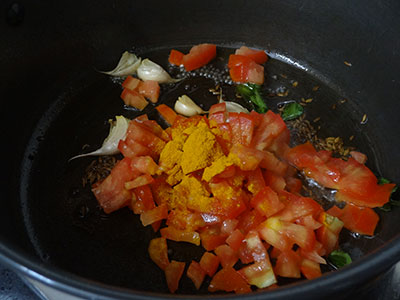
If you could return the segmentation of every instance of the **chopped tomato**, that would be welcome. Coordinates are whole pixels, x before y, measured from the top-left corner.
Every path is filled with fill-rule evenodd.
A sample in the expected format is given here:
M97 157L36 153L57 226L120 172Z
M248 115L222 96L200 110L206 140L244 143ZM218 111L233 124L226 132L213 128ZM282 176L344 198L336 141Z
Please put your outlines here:
M221 102L221 103L214 104L210 107L209 112L209 119L210 117L210 116L216 113L221 112L226 112L226 104L225 102Z
M365 164L367 160L367 156L364 154L360 152L356 151L350 151L350 155L359 163L361 164Z
M280 201L277 194L270 187L266 186L258 193L252 198L250 203L252 207L253 207L262 215L269 217L273 215L283 209L284 209L285 205Z
M236 160L235 158L235 163L240 169L244 171L248 171L255 170L259 165L264 156L263 152L257 150L253 148L247 147L241 144L234 144L231 149L229 154L233 157L237 158Z
M261 224L260 225L258 230L261 238L271 245L277 248L282 251L284 251L292 248L293 242L285 235L281 232L278 231L282 229L282 223L275 217L271 217Z
M218 272L214 275L208 288L208 291L213 292L219 291L234 292L239 294L251 292L251 288L248 284L236 270L231 267L226 267L228 268L223 268Z
M133 170L138 170L139 172L151 175L155 175L158 169L159 169L158 166L150 156L137 156L139 157L134 157L133 156L131 165Z
M134 179L131 181L125 182L125 188L128 190L143 186L149 184L153 182L154 180L150 175L146 174L139 176Z
M163 271L169 265L168 252L167 243L165 238L161 237L159 238L155 238L150 241L148 249L149 255L153 262L156 263Z
M167 218L168 216L168 210L165 204L163 204L150 210L145 211L140 215L140 219L144 227L145 226L146 226Z
M183 274L185 266L185 263L172 260L170 264L164 270L168 287L170 292L173 293L178 289L180 279Z
M166 238L167 239L179 242L188 242L194 244L198 246L200 245L200 236L198 232L192 231L186 231L177 229L171 226L170 226L160 229L161 236Z
M161 104L157 106L156 107L157 111L158 111L165 121L171 126L173 125L177 117L177 115L175 111L166 105L165 104Z
M246 174L247 180L246 187L248 191L255 195L263 189L266 185L262 172L260 168L258 168L252 171L248 171Z
M271 187L275 192L279 192L285 189L286 185L286 181L285 181L284 177L279 175L274 172L267 170L266 169L263 173L266 184L267 185Z
M341 210L339 215L335 214L344 224L344 227L354 232L367 235L373 235L376 227L379 220L379 216L369 207L359 207L349 203ZM331 210L326 211L329 213L335 213Z
M177 50L172 49L169 56L168 61L173 65L179 66L183 63L182 62L184 55L183 53Z
M119 209L127 205L131 199L131 194L125 187L125 183L133 179L133 173L130 166L131 160L128 158L124 158L115 165L111 172L109 176L101 182L96 184L92 187L92 191L100 205L106 213L110 213Z
M228 65L231 79L235 82L244 83L248 83L246 82L257 84L264 84L264 67L258 64L251 59L242 55L234 55L230 55Z
M224 244L226 239L228 235L227 234L223 234L220 232L220 228L209 226L203 229L200 234L201 239L201 243L203 247L204 248L208 251L212 251L213 250L219 246Z
M256 262L258 261L262 261L268 258L268 255L266 249L263 244L261 240L257 231L253 230L249 231L245 238L245 242L250 254Z
M233 231L226 240L226 242L234 251L238 251L242 244L245 238L245 237L242 232L238 229L237 229Z
M298 254L292 250L281 251L277 258L276 264L274 268L275 274L283 277L292 278L300 278L300 264L301 260Z
M314 231L304 226L288 222L282 221L283 226L281 230L280 231L284 233L290 240L305 250L311 250L313 249L315 245L316 239Z
M259 64L263 64L268 60L268 56L267 55L263 50L259 50L251 49L245 46L243 46L241 47L235 51L235 54L240 55L242 55L252 59L254 61Z
M285 204L285 208L278 214L279 220L287 221L291 222L301 217L304 217L308 215L311 215L317 218L323 209L316 201L311 198L305 197L298 197L294 195L290 195L289 199ZM290 193L286 192L279 195L288 195Z
M200 264L193 260L192 261L187 270L187 275L193 282L197 290L200 288L206 274L206 272L201 268Z
M302 182L300 179L292 177L287 177L286 180L286 186L285 186L288 191L292 193L298 193L301 191L302 187Z
M270 109L267 113L262 116L262 119L259 125L255 131L252 141L252 145L259 150L264 150L272 144L274 140L278 138L278 136L284 132L287 128L285 123L279 115L274 113Z
M135 197L136 195L136 200L137 202L141 202L143 205L143 210L150 210L156 207L155 206L155 205L152 193L150 188L149 185L144 185L134 189Z
M268 256L266 259L258 261L250 265L243 268L238 271L246 280L249 284L257 286L259 288L264 288L276 283L277 281L270 262Z
M216 45L212 44L200 44L195 46L194 46L190 49L189 53L183 56L182 62L186 70L187 71L191 71L199 68L207 64L213 59L216 57Z
M134 90L124 89L122 93L121 92L121 97L124 102L126 105L134 107L140 110L142 110L149 104L146 100L143 95L142 95L138 92Z
M149 80L144 80L146 81L141 81L138 86L138 92L153 103L157 103L159 97L160 91L160 87L157 81Z
M128 141L120 140L118 146L118 148L122 154L126 157L131 158L142 155L146 155L151 154L151 150L137 142Z
M223 221L221 225L221 233L224 234L231 234L235 229L239 221L236 219L227 219Z
M126 141L131 143L136 142L150 149L155 153L159 155L166 144L165 141L160 138L147 129L143 126L141 126L139 122L133 120L129 124L127 132Z
M136 89L141 81L137 78L135 78L129 75L129 77L128 75L122 84L123 89L124 88L132 91Z
M301 263L300 269L302 274L308 279L312 279L320 277L322 275L320 267L321 266L317 263L308 259L303 259Z
M212 277L215 273L217 270L220 263L220 259L215 255L210 252L205 252L200 260L199 265L200 263L201 268L205 271L208 276Z
M221 264L223 268L228 267L233 267L236 263L238 261L238 257L235 251L229 246L225 244L217 247L214 251L219 258Z

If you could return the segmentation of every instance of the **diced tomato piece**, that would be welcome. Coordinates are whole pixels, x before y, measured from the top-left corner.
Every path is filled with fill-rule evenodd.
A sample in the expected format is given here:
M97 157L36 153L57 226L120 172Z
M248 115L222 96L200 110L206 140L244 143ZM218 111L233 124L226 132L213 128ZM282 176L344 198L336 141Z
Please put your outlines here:
M256 170L246 172L247 182L246 187L250 193L251 192L254 196L255 195L263 189L266 185L263 175L260 168L254 169Z
M302 187L302 182L300 179L292 177L287 177L286 180L286 185L285 187L289 192L294 193L298 193L301 191Z
M111 172L109 176L101 182L95 184L92 188L93 193L100 205L106 213L110 213L119 209L127 205L131 199L131 194L125 187L125 182L129 181L133 179L133 173L130 166L131 160L128 158L124 158L115 165Z
M311 215L314 217L318 217L323 210L320 204L319 204L314 200L312 198L296 196L287 192L279 194L282 195L288 195L291 197L285 203L285 208L280 212L279 212L278 216L281 220L291 222L299 218L304 216ZM281 195L281 200L283 199Z
M205 252L200 260L199 265L200 263L201 268L205 271L207 275L211 277L214 275L218 268L220 261L220 259L215 255L210 252Z
M207 64L213 59L216 57L216 45L212 44L198 44L200 45L193 46L190 50L188 54L184 55L182 62L186 70L187 71L191 71L199 68L206 65Z
M248 146L250 145L252 140L254 128L254 120L251 115L241 112L239 114L240 132L242 137L241 141L243 145Z
M229 155L231 155L236 158L235 163L240 169L244 171L248 171L255 170L259 165L264 156L263 152L249 147L247 147L241 144L234 144L231 149Z
M150 241L148 249L149 255L153 262L156 263L163 271L169 265L168 252L167 243L165 238L161 237L159 238L155 238Z
M170 292L173 293L178 289L179 283L180 280L183 274L185 266L185 263L172 260L170 264L164 270L168 287Z
M238 229L237 229L233 231L226 240L226 242L234 251L238 251L242 244L245 238L245 237L242 232Z
M315 245L316 239L314 231L301 225L295 224L288 222L282 221L283 227L281 230L289 239L305 250L311 250L313 249Z
M349 203L341 210L341 214L337 217L344 223L344 227L354 232L367 235L373 235L376 227L379 220L379 216L369 207L359 207ZM330 213L329 209L327 212Z
M288 251L283 251L278 255L275 267L274 268L275 274L281 276L281 277L292 278L300 278L300 266L301 260L298 254L292 250L286 250Z
M156 105L156 109L167 123L171 126L173 125L177 117L177 115L175 111L166 105L165 104L161 104L157 106Z
M200 245L200 236L198 232L193 231L189 231L179 230L171 226L170 226L160 229L161 236L166 238L167 239L179 242L188 242L194 244L198 246Z
M256 261L261 261L267 259L268 257L267 251L262 242L257 231L253 230L249 231L245 238L246 245L250 252L255 262Z
M137 156L139 157L134 157L133 156L131 165L132 169L137 170L142 173L143 173L151 175L157 174L156 173L159 168L158 166L150 156Z
M134 120L130 122L128 127L126 141L133 141L137 142L142 145L147 147L151 150L159 155L165 146L166 142L154 134L148 129L143 126L138 122Z
M303 216L297 219L296 222L297 224L302 225L312 230L315 230L321 227L322 225L322 224L315 220L313 216L311 214L309 215Z
M149 184L153 182L154 180L150 175L146 174L139 176L131 181L125 182L125 188L128 190L143 186Z
M228 68L232 68L237 67L243 65L247 65L247 66L254 62L252 59L243 55L233 54L229 56L228 67Z
M271 145L274 140L283 132L287 129L286 125L280 115L276 114L270 110L265 114L264 114L260 124L255 131L253 138L252 143L256 149L260 150L264 150Z
M129 77L128 75L122 84L123 89L124 88L132 91L136 89L141 81L140 79L136 78L133 77L129 75Z
M308 259L303 259L301 263L300 269L302 274L308 279L312 279L320 277L322 275L320 267L321 266L317 263Z
M150 210L156 207L154 202L152 193L150 188L148 185L144 185L134 189L135 197L136 195L136 201L139 202L139 201L143 203L143 210Z
M153 103L157 103L159 97L160 91L160 87L157 81L150 80L146 80L141 82L140 82L138 86L138 92Z
M243 46L241 47L235 51L235 54L240 55L242 55L252 59L254 61L259 64L263 64L268 60L268 56L267 55L263 50L259 50L251 49L245 46Z
M183 53L177 50L172 49L169 56L168 61L173 65L179 66L183 63L182 62L184 55Z
M244 277L249 284L257 286L259 288L264 288L276 283L277 281L272 267L268 257L266 259L256 262L237 271Z
M226 112L226 104L225 102L221 102L221 103L214 104L210 107L209 112L209 116L215 113L220 112Z
M224 234L231 234L235 229L239 222L237 219L227 219L223 221L221 225L221 233Z
M260 166L265 169L273 172L280 176L282 176L286 174L288 168L288 164L287 163L282 161L275 156L272 152L266 151L262 151L263 155L263 157L261 161Z
M271 217L261 224L260 224L258 232L259 232L261 238L271 245L277 248L282 251L285 251L292 248L293 242L289 240L287 236L278 231L282 229L282 223L275 217Z
M212 120L216 122L218 124L223 124L226 120L227 117L225 112L216 112L214 113L209 115L209 120L212 121Z
M279 175L274 172L266 170L263 173L266 185L270 186L275 192L279 192L285 189L286 185L286 182L283 176Z
M206 274L206 272L201 268L200 264L193 260L192 261L187 270L187 275L193 282L197 290L200 288Z
M167 142L171 140L170 136L156 121L152 120L137 120L136 118L138 125L139 125L143 127L148 130L156 136Z
M270 187L266 186L258 193L252 198L250 203L252 207L253 207L262 215L269 217L273 215L281 210L285 208L285 205L280 201L278 196Z
M229 246L225 244L217 247L214 251L219 258L221 264L223 268L228 267L233 267L236 263L238 261L238 257L235 251Z
M247 56L234 54L235 55L230 55L228 63L228 67L230 72L231 79L236 82L245 83L247 82L257 84L264 84L264 67L258 64L253 60Z
M224 244L226 239L228 236L227 234L223 234L220 232L220 228L209 226L210 227L206 227L200 232L201 242L202 246L208 251L212 251L213 250L219 246Z
M317 248L318 250L322 249L322 244L317 241L313 250L307 251L301 248L300 248L299 252L302 257L317 263L320 264L326 264L326 260L318 253ZM323 251L324 254L326 252L324 248Z
M235 291L234 292L239 294L251 292L251 288L247 283L237 271L231 267L226 267L228 268L223 268L218 272L214 275L208 288L208 292L224 291L229 292Z
M179 209L175 209L171 211L170 212L166 223L168 226L172 226L180 230L193 231L197 230L197 229L206 225L202 217L199 213L190 211L189 210Z
M323 226L316 230L316 235L317 239L323 246L326 251L326 254L329 254L334 250L338 248L338 235L331 231L328 227L324 226Z
M257 210L253 209L254 210L248 210L246 211L238 217L239 223L237 227L239 229L245 234L249 231L253 229L256 229L259 225L261 223L265 220L265 217L260 214Z
M144 97L140 93L135 90L124 89L122 93L121 92L121 97L124 102L126 105L134 107L140 110L143 110L148 104L148 103Z
M359 163L361 164L365 164L367 160L367 156L364 154L360 152L356 151L350 151L350 155Z
M336 206L331 207L327 212L321 212L320 217L319 215L318 221L323 224L322 225L326 227L335 234L338 235L343 227L344 224L338 217L342 215L342 210Z
M141 223L142 221L143 226L146 226L167 218L168 216L168 210L166 205L164 204L161 205L150 210L144 211L146 212L141 213L140 217Z

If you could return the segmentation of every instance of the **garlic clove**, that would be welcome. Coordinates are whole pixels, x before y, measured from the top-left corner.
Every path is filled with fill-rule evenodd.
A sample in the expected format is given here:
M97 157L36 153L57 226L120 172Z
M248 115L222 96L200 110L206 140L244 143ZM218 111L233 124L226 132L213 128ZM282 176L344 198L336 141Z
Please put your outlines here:
M141 63L141 58L139 58L134 54L127 51L125 51L122 55L119 61L117 66L111 71L107 72L100 72L111 76L125 76L132 75L136 74L137 70L139 67Z
M174 107L175 111L184 116L188 117L195 116L195 115L207 113L207 112L201 109L191 98L186 95L181 95L175 103Z
M77 158L89 156L115 155L119 153L118 147L119 141L125 139L129 124L130 120L122 116L116 116L116 121L110 120L110 130L108 135L103 142L102 147L92 152L78 155L71 158L68 160L70 161Z
M174 79L159 65L155 63L148 59L144 59L137 70L138 77L143 80L151 80L156 81L159 83L172 83L182 80L180 79Z

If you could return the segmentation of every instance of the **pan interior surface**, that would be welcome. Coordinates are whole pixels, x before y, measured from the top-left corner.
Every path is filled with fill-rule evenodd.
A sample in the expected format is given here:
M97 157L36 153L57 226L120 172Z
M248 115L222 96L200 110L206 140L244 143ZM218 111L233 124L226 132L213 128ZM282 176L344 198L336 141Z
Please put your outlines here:
M108 134L109 127L108 120L119 114L131 119L142 113L124 107L120 97L121 87L119 82L90 69L72 80L66 86L65 92L55 99L36 127L24 155L20 185L21 202L26 230L38 256L44 263L80 276L111 285L142 291L166 293L168 290L163 272L150 260L147 251L149 241L158 235L149 227L143 227L138 216L126 208L108 215L100 209L90 189L90 185L83 186L82 181L86 169L95 158L91 157L68 161L73 155L97 149ZM317 76L313 71L279 53L272 52L266 66L266 81L264 93L269 108L276 112L279 106L286 101L312 99L305 107L305 116L317 130L320 137L341 137L346 144L368 155L368 164L378 177L386 175L381 172L389 167L382 164L383 146L374 142L374 136L378 135L378 128L361 122L365 113L359 105L349 99L330 82ZM221 79L215 70L224 70L229 55L235 51L233 45L220 45L211 73L206 70L191 75L175 85L163 86L159 102L172 106L179 95L187 94L206 110L218 100L209 90L217 85L214 79ZM349 252L354 260L374 251L396 235L391 228L400 216L398 209L388 213L379 212L381 219L376 235L372 238L358 237L346 231L341 236L342 249ZM170 259L189 262L193 259L198 262L204 250L193 245L168 241ZM168 69L173 76L181 72L176 68L169 67L167 60L170 49L189 51L187 47L168 47L139 50L138 55L150 59ZM183 275L178 293L185 294L205 294L210 280L206 279L198 292L190 280ZM227 101L235 99L235 91L229 84L222 82L221 86ZM151 104L143 111L152 119L164 123Z

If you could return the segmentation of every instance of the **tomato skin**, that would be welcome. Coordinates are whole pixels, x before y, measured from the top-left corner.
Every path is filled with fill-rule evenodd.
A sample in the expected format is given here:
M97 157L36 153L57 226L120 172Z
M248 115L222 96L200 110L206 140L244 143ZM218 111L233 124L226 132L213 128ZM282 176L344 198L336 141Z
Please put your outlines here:
M214 275L208 288L208 292L224 291L229 292L235 291L234 292L239 294L251 292L251 288L247 283L237 271L231 267L226 267L228 268L223 268L218 272Z
M210 107L209 112L209 116L215 113L220 112L226 112L226 103L224 102L220 103L214 104Z
M130 158L124 158L115 165L111 172L109 176L101 182L96 184L92 187L92 191L100 205L107 214L117 210L127 205L131 199L131 193L125 189L125 182L129 181L133 179L133 173L130 166L131 162Z
M200 263L201 268L205 271L208 276L213 277L213 276L217 270L220 263L220 259L215 255L210 252L205 252L200 260L199 265Z
M193 282L197 290L200 288L206 274L206 272L201 268L200 264L193 260L192 261L187 270L187 275Z
M163 271L169 264L167 243L165 238L161 237L159 238L155 238L150 241L148 249L149 255L153 262L156 263Z
M339 215L334 213L332 209L327 211L327 213L331 213L336 215L344 223L344 227L351 231L366 235L370 235L370 236L374 235L375 229L379 220L379 216L369 207L359 207L349 203L341 210Z
M255 62L259 64L264 64L266 61L267 63L268 57L267 55L263 50L259 50L251 49L245 46L243 46L241 47L235 51L235 54L245 56L251 59Z
M167 123L171 126L172 126L177 118L177 115L175 111L166 105L165 104L161 104L157 106L156 105L156 109Z
M136 108L140 110L143 110L148 104L148 103L144 97L144 96L135 90L124 89L121 94L121 97L124 102L127 106L131 106Z
M183 274L185 266L185 263L172 260L170 264L164 270L168 287L170 292L173 293L178 289L180 279Z
M184 55L183 53L177 50L172 49L169 56L168 61L173 65L179 66L183 63L182 62Z
M185 231L177 229L171 226L169 226L164 228L160 229L161 236L166 238L167 239L179 242L188 242L194 244L198 246L200 245L200 234L194 231Z
M212 44L198 44L200 45L193 46L190 50L188 54L184 55L182 62L186 70L187 71L191 71L199 68L205 65L210 62L210 61L216 57L216 45Z

